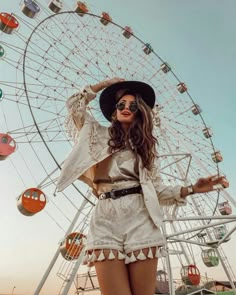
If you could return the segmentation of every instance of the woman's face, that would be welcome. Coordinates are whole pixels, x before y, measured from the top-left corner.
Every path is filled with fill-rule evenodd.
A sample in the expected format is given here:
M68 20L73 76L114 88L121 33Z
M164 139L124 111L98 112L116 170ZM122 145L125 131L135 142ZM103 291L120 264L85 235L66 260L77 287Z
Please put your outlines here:
M117 111L117 119L121 124L124 127L132 123L135 117L135 113L137 112L138 108L137 108L135 112L136 101L135 96L131 94L126 94L118 101L117 106L118 104ZM121 105L121 107L118 106Z

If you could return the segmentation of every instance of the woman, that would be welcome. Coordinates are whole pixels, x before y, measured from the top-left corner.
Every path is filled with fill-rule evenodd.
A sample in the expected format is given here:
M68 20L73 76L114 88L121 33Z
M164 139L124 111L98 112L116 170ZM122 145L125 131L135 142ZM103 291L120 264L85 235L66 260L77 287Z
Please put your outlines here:
M155 104L155 94L153 89L146 83L135 81L126 81L116 77L91 86L87 86L81 91L68 99L67 104L69 115L66 121L67 128L76 143L71 153L65 161L57 186L60 192L78 178L88 184L99 199L91 218L86 248L85 263L94 264L97 274L100 287L103 295L154 295L158 253L159 247L163 245L164 241L160 230L162 221L162 215L159 204L164 205L185 205L188 194L201 193L212 191L215 185L221 185L228 188L228 181L223 177L213 177L201 178L193 185L187 187L162 185L159 173L157 151L156 152L157 141L153 135L152 114L151 110ZM100 107L105 118L112 123L108 128L100 125L95 119L86 112L87 104L97 96L95 94L102 90L100 97Z

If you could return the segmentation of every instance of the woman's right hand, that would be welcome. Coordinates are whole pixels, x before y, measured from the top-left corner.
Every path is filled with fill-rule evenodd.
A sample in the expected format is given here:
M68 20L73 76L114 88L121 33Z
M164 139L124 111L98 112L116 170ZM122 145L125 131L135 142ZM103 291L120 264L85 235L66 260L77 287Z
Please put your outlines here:
M124 78L114 77L113 78L103 81L104 85L104 89L105 88L112 85L116 83L125 81L125 80Z
M97 93L98 92L116 83L125 81L125 79L124 78L114 77L113 78L102 81L97 84L90 86L93 92Z

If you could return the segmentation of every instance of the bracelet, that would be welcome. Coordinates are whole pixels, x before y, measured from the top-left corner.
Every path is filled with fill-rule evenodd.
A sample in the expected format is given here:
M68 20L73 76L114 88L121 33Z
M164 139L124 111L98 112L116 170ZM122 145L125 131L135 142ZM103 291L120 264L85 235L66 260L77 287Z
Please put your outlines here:
M102 87L106 88L107 86L108 88L107 81L105 80L103 81L102 82Z
M188 195L191 195L195 193L194 190L194 188L192 184L188 186L187 189Z

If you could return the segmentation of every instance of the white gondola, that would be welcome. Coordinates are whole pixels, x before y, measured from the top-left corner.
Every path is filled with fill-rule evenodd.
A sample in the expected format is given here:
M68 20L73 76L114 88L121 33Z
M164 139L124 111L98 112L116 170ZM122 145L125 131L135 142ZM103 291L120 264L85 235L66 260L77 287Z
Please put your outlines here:
M148 43L146 43L143 47L143 52L148 55L152 52L153 52L153 50L152 46Z
M227 233L227 229L225 225L222 225L218 226L214 228L214 233L216 240L219 240L223 238Z
M195 104L194 104L191 109L193 114L196 115L200 114L202 111L199 105Z
M40 11L40 8L37 3L31 0L24 0L22 7L22 11L27 17L31 18L35 18Z
M187 91L187 87L185 83L181 82L177 85L177 89L181 94Z
M53 0L49 2L48 6L51 11L55 13L59 13L63 8L63 2L60 0Z
M171 71L171 69L170 65L166 62L165 62L161 65L161 70L165 73L169 73L167 72Z
M217 151L211 154L212 160L216 163L222 162L223 161L223 157L220 152L221 151Z
M205 138L209 138L212 137L213 133L211 129L212 128L205 127L207 128L205 128L202 130L205 137Z

